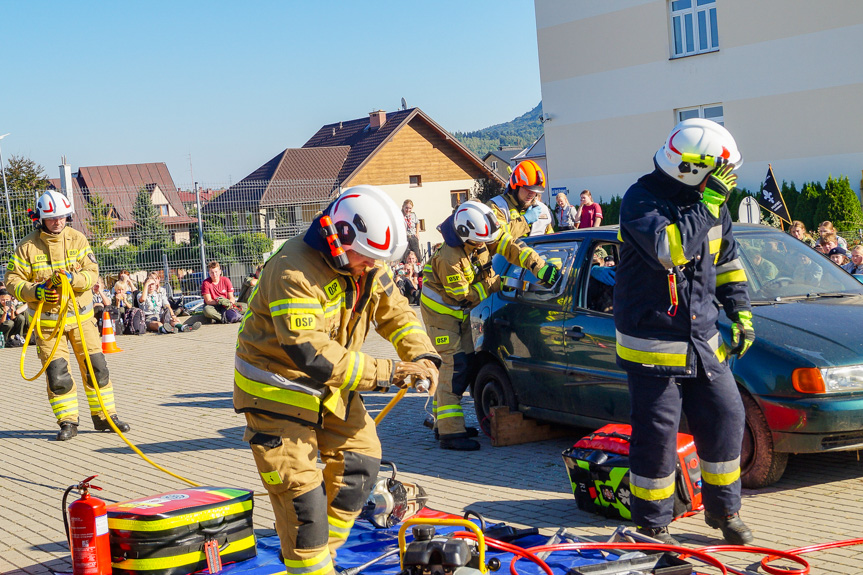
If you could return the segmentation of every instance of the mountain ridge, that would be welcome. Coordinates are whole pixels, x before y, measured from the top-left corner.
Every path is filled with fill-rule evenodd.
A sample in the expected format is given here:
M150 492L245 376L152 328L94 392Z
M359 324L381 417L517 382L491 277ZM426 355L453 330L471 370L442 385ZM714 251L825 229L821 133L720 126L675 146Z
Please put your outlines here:
M542 101L536 107L511 121L494 125L478 130L467 132L454 132L453 136L469 149L481 157L489 152L497 149L501 146L517 146L523 149L532 143L543 134L543 128L539 118L542 113Z

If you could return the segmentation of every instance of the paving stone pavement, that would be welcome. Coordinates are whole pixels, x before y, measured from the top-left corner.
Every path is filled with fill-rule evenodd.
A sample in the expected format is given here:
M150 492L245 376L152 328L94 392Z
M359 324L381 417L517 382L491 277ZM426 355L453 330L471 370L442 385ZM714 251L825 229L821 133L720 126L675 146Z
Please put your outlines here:
M111 503L183 488L183 483L147 464L115 435L95 432L84 414L78 438L64 443L53 442L57 429L46 398L44 378L29 383L19 376L20 349L0 349L0 369L7 398L0 426L0 573L11 575L72 572L60 511L63 489L92 474L100 474L94 483L104 488L97 496ZM248 447L242 441L244 419L233 412L231 400L232 364L237 325L212 325L187 334L118 337L123 352L108 356L119 414L133 426L128 438L157 463L202 484L262 489ZM522 526L534 526L549 534L561 525L587 537L604 540L620 522L577 510L560 453L588 430L573 429L569 437L495 449L485 437L480 451L469 454L439 450L430 430L421 426L427 404L422 396L411 392L384 420L379 429L385 458L395 461L403 479L420 483L430 495L430 507L459 514L469 507L491 520ZM855 453L792 456L783 479L768 489L744 492L743 518L755 531L757 545L783 549L857 537L863 533L863 465ZM807 555L815 573L863 574L863 547L852 547ZM716 531L706 527L701 514L674 522L672 531L685 545L698 546L719 543ZM267 498L256 498L255 523L258 537L272 535L273 515ZM374 334L363 349L378 357L396 357L391 345ZM366 405L374 415L388 402L392 394L367 393ZM756 556L736 555L726 559L738 569L758 567ZM29 376L39 368L32 347L26 357L25 370ZM465 406L469 421L473 419L472 402L466 397ZM79 385L79 403L86 413L86 401Z

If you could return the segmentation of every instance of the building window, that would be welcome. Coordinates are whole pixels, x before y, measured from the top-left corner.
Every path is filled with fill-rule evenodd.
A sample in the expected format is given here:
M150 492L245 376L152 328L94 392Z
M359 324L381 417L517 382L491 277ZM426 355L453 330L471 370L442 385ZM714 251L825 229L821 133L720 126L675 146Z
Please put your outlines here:
M161 217L162 216L168 216L169 214L168 204L162 204L157 206L158 210L159 209Z
M468 199L468 190L451 190L451 206L454 208L460 205L460 204Z
M670 0L670 14L672 53L673 58L719 50L716 7L716 0Z
M420 175L413 175L409 176L410 186L411 187L420 187L422 186L422 182L421 177Z
M684 108L676 110L677 122L692 118L702 118L712 120L724 126L724 117L723 106L719 103L689 108Z
M493 170L497 171L498 167L498 162L496 161L492 161L491 166Z

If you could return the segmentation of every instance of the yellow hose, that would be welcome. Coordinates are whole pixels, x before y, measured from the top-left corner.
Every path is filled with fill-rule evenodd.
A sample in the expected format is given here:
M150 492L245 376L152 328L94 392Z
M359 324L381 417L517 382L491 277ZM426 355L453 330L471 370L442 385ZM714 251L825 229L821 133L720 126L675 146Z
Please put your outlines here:
M23 378L28 381L32 381L43 374L55 355L58 348L67 323L67 313L69 305L73 306L75 317L81 338L84 358L101 409L113 431L136 453L147 462L156 468L194 487L202 485L175 473L155 463L131 442L125 436L117 427L109 415L103 401L100 388L97 381L88 352L83 328L76 299L67 275L61 275L59 318L57 324L48 337L56 337L56 341L49 356L44 361L41 369L35 376L28 378L24 373L24 362L28 345L34 329L40 339L47 339L42 335L41 326L41 312L44 302L40 301L35 312L34 319L27 334L21 356L20 371Z
M33 381L44 373L55 355L58 348L67 323L67 314L69 306L73 306L76 322L80 333L85 361L101 409L113 431L136 453L149 464L167 474L195 487L202 485L162 467L150 459L121 432L110 417L104 404L87 349L87 345L76 299L71 285L67 277L64 273L61 277L59 318L57 323L47 338L43 336L41 328L41 311L45 301L40 301L35 311L34 318L27 333L21 355L20 368L20 374L26 381ZM45 360L41 369L33 377L27 377L24 372L24 361L31 337L34 329L40 339L57 338L50 354ZM406 394L408 388L402 388L375 418L376 426L385 417ZM253 496L267 496L267 492L255 492Z

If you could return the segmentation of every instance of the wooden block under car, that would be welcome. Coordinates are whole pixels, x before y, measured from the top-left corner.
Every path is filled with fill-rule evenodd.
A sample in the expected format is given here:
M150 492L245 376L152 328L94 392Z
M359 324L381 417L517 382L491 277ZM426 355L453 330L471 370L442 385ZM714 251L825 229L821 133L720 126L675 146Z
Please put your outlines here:
M490 423L492 446L504 446L521 444L565 436L569 433L567 429L545 424L541 424L531 419L526 419L521 412L511 410L505 406L492 407L490 413Z

